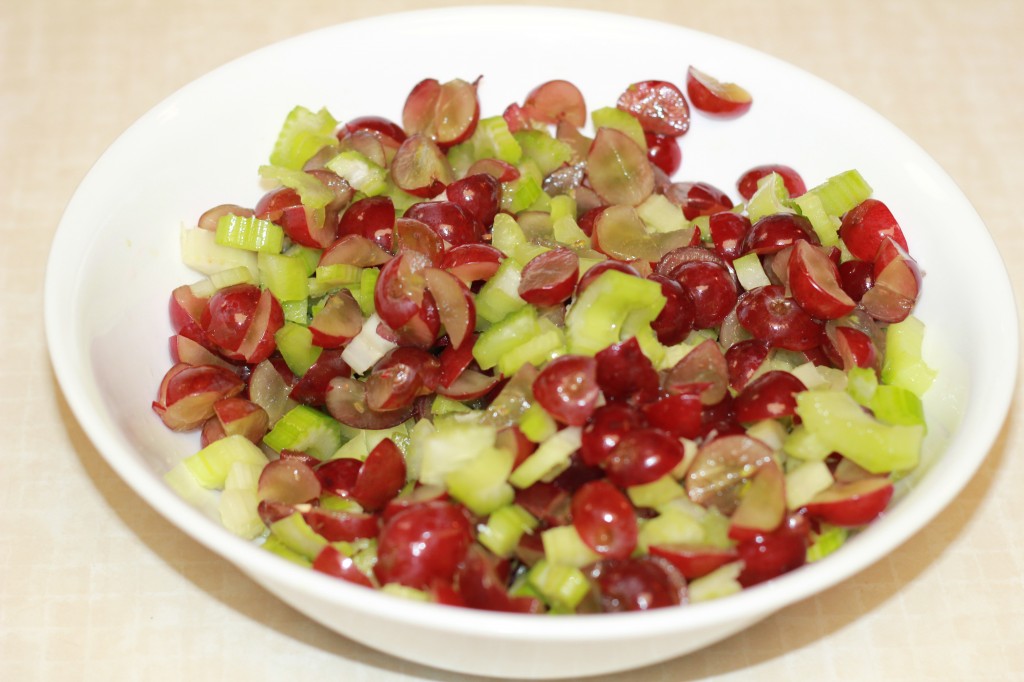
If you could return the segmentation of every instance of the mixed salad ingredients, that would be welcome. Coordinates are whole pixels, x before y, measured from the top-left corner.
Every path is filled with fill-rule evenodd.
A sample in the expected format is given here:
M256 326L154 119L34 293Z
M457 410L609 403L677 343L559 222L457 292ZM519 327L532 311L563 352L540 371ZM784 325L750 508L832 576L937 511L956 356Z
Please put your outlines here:
M853 533L885 513L898 477L916 466L926 428L921 399L935 374L921 358L922 324L912 315L922 278L897 220L855 169L841 172L808 189L798 171L778 163L737 170L737 202L709 182L672 180L681 164L680 138L704 117L740 117L752 106L749 92L690 68L684 88L654 80L629 84L614 105L589 111L579 88L561 79L545 82L495 116L481 118L478 81L423 79L407 96L400 123L371 114L340 123L327 111L296 107L287 117L260 177L273 186L250 207L221 204L182 232L183 260L207 277L174 290L170 299L172 365L152 407L169 429L201 431L201 448L166 474L169 484L189 499L214 496L224 526L283 558L341 579L415 599L482 609L532 613L585 613L647 609L714 599L773 578L833 552Z

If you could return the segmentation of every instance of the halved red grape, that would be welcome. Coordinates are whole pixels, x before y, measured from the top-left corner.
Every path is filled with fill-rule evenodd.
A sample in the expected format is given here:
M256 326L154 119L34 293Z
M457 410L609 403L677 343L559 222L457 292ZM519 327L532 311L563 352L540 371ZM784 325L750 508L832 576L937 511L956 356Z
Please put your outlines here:
M651 164L648 160L645 151L625 133L613 128L602 127L598 130L587 156L587 174L592 188L606 203L636 206L646 199L654 191L654 176Z
M378 560L374 567L374 573L380 584L397 583L416 589L425 589L435 582L451 582L472 541L472 529L464 511L451 503L438 501L419 504L400 511L385 523L378 537Z
M775 253L801 240L816 244L820 242L809 220L801 215L786 213L777 213L762 217L752 225L745 241L743 249L744 253L749 252L754 252L762 255Z
M792 373L779 370L772 370L761 375L747 384L734 400L733 406L735 417L738 421L750 423L766 419L776 419L793 416L796 412L796 394L805 390L805 385Z
M659 395L660 383L658 373L649 359L642 351L636 337L631 337L625 341L605 347L595 355L596 367L595 375L597 384L608 401L630 401L642 404L655 399Z
M625 433L603 464L609 480L623 488L650 483L657 480L671 471L682 461L684 454L683 447L679 440L662 431L651 428L642 428Z
M313 570L373 589L374 583L363 573L358 569L353 559L343 554L331 545L327 545L319 553L312 563Z
M737 303L737 314L740 322L754 337L767 342L772 346L797 351L810 350L820 344L823 330L822 325L801 308L792 298L787 296L784 288L776 285L769 285L750 290L741 295Z
M534 121L547 124L556 124L562 120L580 129L587 123L586 104L582 94L574 84L565 80L550 80L536 87L526 96L523 108L526 117Z
M585 484L573 494L571 505L573 524L585 544L602 557L613 559L624 559L629 557L637 546L638 530L636 515L630 500L612 484L604 480L596 480Z
M853 256L861 260L873 261L885 237L893 239L905 252L908 248L907 242L900 226L886 204L877 199L869 198L845 214L840 229L840 236Z
M426 79L414 86L403 107L402 120L405 132L411 135L418 133L425 135L436 142L444 149L468 139L475 129L479 118L479 105L476 82L470 83L460 79L454 79L443 84L434 79Z
M654 273L647 278L660 284L662 294L666 299L666 304L651 325L657 336L660 343L671 346L682 342L693 328L696 312L692 297L678 282L667 277Z
M685 97L678 87L668 81L646 80L631 84L618 98L617 107L632 114L639 120L644 131L667 136L680 136L688 131L690 123L690 110Z
M722 436L703 444L690 466L685 479L685 487L691 500L708 508L714 507L726 515L731 515L739 503L740 493L759 468L772 459L773 450L762 442L748 436L739 434Z
M375 196L363 198L351 204L340 217L338 231L339 236L354 234L370 239L386 251L391 249L391 236L396 217L395 207L390 197L384 196Z
M519 296L529 303L536 306L553 306L564 302L574 293L579 276L579 259L574 252L566 248L557 248L539 254L526 263L522 270L520 284L518 290Z
M406 481L406 466L404 456L391 439L385 438L370 451L360 470L354 485L351 490L351 496L366 510L371 512L379 510L400 492Z
M845 315L852 311L856 304L841 287L839 271L822 248L801 240L795 243L788 262L788 283L794 299L807 313L819 319L835 319Z
M672 183L664 194L668 199L682 208L684 216L688 221L700 216L709 216L722 211L727 211L733 207L733 202L725 192L706 182L700 181Z
M693 302L695 311L694 320L694 329L705 329L719 326L737 302L738 288L734 275L728 268L710 261L704 262L695 261L681 265L674 270L672 276L690 296Z
M634 406L624 403L610 403L597 408L583 428L580 453L584 462L593 466L602 465L625 434L633 430L645 427L647 423L643 414Z
M686 596L685 580L671 563L657 557L637 557L633 558L603 560L589 567L587 575L592 585L592 593L587 598L595 602L597 610L604 612L640 611L675 606L685 602Z
M573 355L563 355L549 362L541 371L533 383L533 392L536 399L552 417L565 424L573 426L584 425L596 407L599 393L596 377L597 363L592 357Z
M684 393L698 395L703 405L712 405L721 401L728 393L729 379L727 362L718 344L713 339L707 339L698 344L695 348L681 358L666 374L663 382L665 389L672 393Z
M468 214L457 204L450 201L443 200L417 203L406 210L404 216L418 220L424 223L429 227L445 242L451 246L480 242L482 226Z
M806 550L809 543L810 526L806 519L798 514L791 514L780 527L771 533L757 534L751 539L742 541L736 546L739 559L743 561L743 569L738 579L745 588L771 579L802 566L806 561Z
M391 164L391 176L397 186L405 192L421 198L432 198L441 193L454 178L452 170L446 156L434 141L424 135L413 134L404 141L398 149Z
M687 94L696 109L709 115L721 118L734 118L747 112L752 104L752 97L746 90L734 83L723 83L691 66L688 69L686 82Z
M797 197L807 192L806 186L802 178L797 171L787 165L779 164L766 164L753 167L744 173L737 182L737 188L740 194L745 200L749 200L757 190L757 184L760 179L773 173L777 173L781 177L790 197Z
M491 226L495 216L500 209L502 188L499 180L487 173L477 173L472 175L468 175L449 184L445 191L447 199L458 205L465 212L485 227Z
M647 156L651 163L658 167L668 176L673 175L680 167L682 160L682 155L678 140L673 136L646 132L645 137L647 148Z

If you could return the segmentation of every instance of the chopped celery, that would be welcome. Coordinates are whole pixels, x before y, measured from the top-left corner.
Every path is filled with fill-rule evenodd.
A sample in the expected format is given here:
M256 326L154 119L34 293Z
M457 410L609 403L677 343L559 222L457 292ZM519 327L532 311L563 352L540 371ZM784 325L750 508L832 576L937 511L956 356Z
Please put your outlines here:
M397 597L412 601L423 602L431 602L431 597L427 592L397 583L389 583L381 586L381 592Z
M616 129L627 135L642 150L647 151L647 145L643 129L638 119L630 113L616 107L604 107L592 110L591 117L595 130L604 127Z
M309 320L309 302L307 298L302 300L286 301L280 301L283 315L284 321L304 326L308 324Z
M547 320L541 319L539 323L539 333L502 354L499 359L497 367L501 374L508 376L513 374L523 365L528 363L538 366L555 357L565 353L565 338L562 329L553 324L544 325Z
M341 424L325 413L305 405L298 405L287 412L265 436L264 441L269 447L279 452L286 449L304 452L322 460L329 459L341 445Z
M509 504L498 509L491 513L486 523L477 527L479 542L498 556L503 557L511 556L524 533L533 532L539 525L539 521L523 508L516 504Z
M442 427L420 435L418 445L421 450L421 460L419 464L419 481L425 485L445 485L448 475L468 463L486 450L494 447L497 429L488 425L463 423L445 423Z
M629 338L645 327L650 332L650 324L664 307L666 300L658 283L610 269L603 273L590 284L568 309L565 324L568 352L576 354L593 355L608 346Z
M300 105L291 110L285 119L270 156L271 164L289 169L298 170L323 147L337 143L334 133L338 123L325 107L315 113Z
M526 488L554 473L556 474L568 466L571 454L580 448L582 431L579 427L565 427L540 444L536 450L514 470L509 478L510 483L520 489Z
M744 289L748 291L758 287L771 285L771 282L764 270L758 253L754 252L750 252L733 260L733 264L737 278Z
M514 462L514 455L507 450L491 446L481 449L475 456L445 475L445 483L450 495L463 504L476 515L485 516L513 502L514 491L507 481Z
M866 368L856 367L850 370L847 374L847 382L846 391L860 404L864 406L869 406L874 395L879 385L877 376L874 370Z
M505 354L538 335L541 330L536 309L525 304L505 317L482 333L478 338L473 348L473 356L481 368L486 370L497 365Z
M553 435L558 429L558 425L546 410L538 403L533 403L520 418L519 427L525 437L535 443L540 443Z
M327 540L313 530L306 522L301 513L295 512L269 525L272 536L277 538L284 546L309 560L313 560L327 544Z
M266 528L258 512L258 506L260 501L258 493L255 487L251 489L227 489L222 492L218 504L218 511L222 525L231 532L240 537L251 540L262 534Z
M311 567L312 563L308 558L290 548L279 538L271 533L265 540L262 545L263 549L289 561L296 564L307 568Z
M582 248L589 248L591 244L590 238L586 234L578 225L575 219L569 215L564 215L553 220L552 226L554 239L559 243L575 249Z
M468 141L475 159L490 158L496 158L511 164L518 164L522 157L522 149L509 129L507 123L500 115L479 120L475 131Z
M520 178L504 183L502 189L501 208L512 213L517 213L531 208L537 200L541 198L543 194L542 179L537 172L521 172Z
M671 505L662 506L660 515L643 522L639 529L638 543L639 547L645 550L652 545L703 544L705 534L704 529L698 520L689 514Z
M832 453L832 447L802 425L798 425L788 434L783 443L782 449L789 456L806 461L822 461Z
M269 289L278 301L304 301L309 294L305 262L300 258L279 254L260 252L257 261L260 274L261 285Z
M785 474L785 488L787 507L791 510L797 509L809 502L816 494L831 486L834 481L832 474L827 465L822 461L805 461Z
M514 139L520 146L523 156L532 160L538 167L542 175L546 176L571 160L573 155L572 148L546 131L538 130L524 130L513 134Z
M267 458L260 448L241 435L231 435L213 442L194 454L183 460L185 466L192 474L201 486L211 489L222 489L232 465L236 462L248 462L261 467L267 463Z
M347 345L342 353L342 359L350 366L354 373L361 374L368 370L389 351L397 347L396 343L379 335L377 331L381 321L378 315L374 312L364 323L360 331L352 341Z
M656 233L667 233L679 231L688 227L689 223L683 214L681 207L673 203L662 194L653 193L635 208L641 219L649 230Z
M218 512L216 495L211 488L203 487L182 460L164 474L163 479L168 486L184 500L211 518L217 518Z
M258 281L257 257L255 253L219 244L215 232L199 228L187 228L180 232L180 249L185 265L205 275L212 277L221 272L243 267L249 271L252 283Z
M305 273L308 278L314 274L322 254L322 250L294 243L286 249L283 254L300 259L305 264Z
M521 267L511 258L507 258L502 261L494 275L482 286L475 299L477 316L481 319L492 324L502 320L514 312L527 306L526 302L518 295L518 289L521 279ZM497 362L496 357L491 366Z
M815 535L812 544L807 548L806 559L808 563L817 561L832 553L841 547L845 542L849 535L849 530L845 528L834 526L824 526L821 532Z
M789 206L789 194L782 178L778 173L772 173L758 180L757 189L748 202L746 206L748 217L752 223L756 222L761 218L769 215L781 213L795 213L794 209Z
M768 445L773 450L780 450L787 435L786 427L776 419L769 418L755 422L746 428L746 433L749 437L754 438Z
M527 575L527 580L553 608L565 611L573 611L585 597L589 590L589 583L585 575L577 568L570 566L552 564L542 559L533 566Z
M543 531L541 535L545 559L552 565L571 566L579 568L599 560L601 557L583 541L574 525L569 524L553 527Z
M244 217L228 214L219 219L215 235L216 243L220 245L253 252L280 253L284 242L284 232L281 227L269 221L250 217Z
M368 196L375 196L384 193L387 189L388 170L380 166L356 150L348 150L340 153L326 163L327 168L346 180L356 190Z
M873 394L868 406L872 411L876 418L888 424L916 425L925 426L925 417L921 399L910 390L899 386L885 385L879 385Z
M435 416L441 416L454 413L462 413L469 412L470 408L460 401L438 394L434 396L431 405L431 414Z
M839 217L858 205L871 196L872 189L857 170L849 170L832 177L821 184L808 190L808 194L812 194L819 199L826 214L830 216Z
M335 199L334 193L315 176L302 171L273 165L264 165L259 168L259 172L262 177L276 180L284 186L296 190L303 206L312 209L322 209Z
M549 214L553 225L559 218L567 217L571 218L575 221L578 217L577 212L577 205L575 199L571 196L567 194L552 196Z
M510 258L514 256L518 249L527 241L525 233L514 217L506 213L499 213L494 218L492 230L492 245Z
M738 593L743 588L737 580L742 570L742 562L733 562L722 566L707 574L690 582L688 586L688 596L691 603L704 602Z
M277 348L291 371L298 376L304 375L317 360L323 349L312 344L312 332L308 327L292 322L286 322L275 334L275 340Z
M839 218L826 213L822 200L818 194L808 192L792 200L802 215L807 218L823 246L832 246L839 243L838 229L840 225Z
M685 490L669 473L652 482L629 487L626 491L629 498L636 507L658 508L673 500L686 495Z
M898 323L890 324L886 330L886 352L881 374L883 383L908 389L919 397L923 396L934 380L936 372L926 364L922 356L922 350L924 334L924 326L918 318L911 316Z

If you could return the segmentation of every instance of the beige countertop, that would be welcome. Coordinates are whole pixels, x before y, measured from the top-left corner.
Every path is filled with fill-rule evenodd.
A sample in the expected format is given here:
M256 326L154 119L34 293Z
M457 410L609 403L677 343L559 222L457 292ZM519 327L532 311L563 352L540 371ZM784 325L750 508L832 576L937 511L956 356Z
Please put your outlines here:
M388 657L342 638L293 611L157 515L117 477L82 433L56 386L45 347L41 312L43 273L52 236L67 200L96 159L121 131L174 90L222 63L275 41L319 27L378 14L461 2L409 0L346 1L184 0L6 0L0 4L0 201L4 247L0 251L0 444L0 680L28 680L469 680ZM1024 679L1024 446L1019 416L1013 413L979 473L950 508L891 556L834 589L782 611L747 631L682 659L606 680L1005 680ZM618 11L686 26L737 41L786 60L841 87L887 117L938 160L980 212L1008 264L1019 297L1024 285L1024 230L1019 219L1024 173L1024 4L1017 0L755 1L638 0L631 2L563 0L562 6Z

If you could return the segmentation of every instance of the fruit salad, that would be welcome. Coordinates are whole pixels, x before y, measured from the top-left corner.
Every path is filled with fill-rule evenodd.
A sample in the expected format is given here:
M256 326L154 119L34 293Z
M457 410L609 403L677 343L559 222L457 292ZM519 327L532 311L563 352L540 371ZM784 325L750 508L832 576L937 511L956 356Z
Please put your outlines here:
M690 67L683 87L657 79L627 84L616 102L590 110L579 88L564 79L544 82L498 114L482 115L479 94L485 81L424 79L410 90L398 121L371 113L340 122L328 111L297 107L289 113L259 175L267 190L210 208L180 236L184 262L205 276L170 293L171 361L152 407L169 429L198 433L196 451L168 472L165 480L186 498L213 497L224 527L289 561L349 582L412 599L477 609L529 613L589 613L653 609L724 597L824 558L887 511L897 479L917 465L926 427L921 399L935 375L921 357L923 326L913 315L923 276L896 218L857 170L840 168L809 188L799 171L776 160L737 171L729 191L700 180L680 180L683 144L708 118L735 119L755 106L750 92Z

